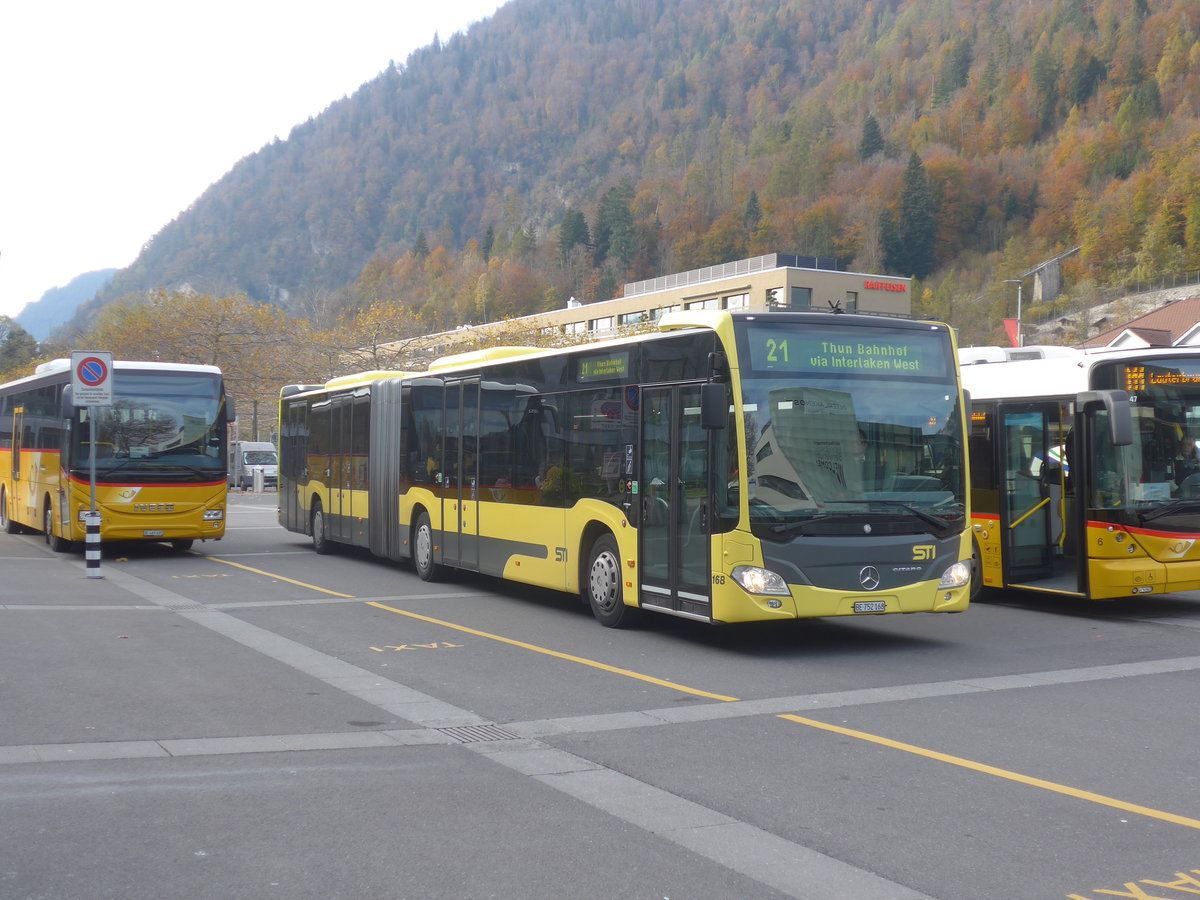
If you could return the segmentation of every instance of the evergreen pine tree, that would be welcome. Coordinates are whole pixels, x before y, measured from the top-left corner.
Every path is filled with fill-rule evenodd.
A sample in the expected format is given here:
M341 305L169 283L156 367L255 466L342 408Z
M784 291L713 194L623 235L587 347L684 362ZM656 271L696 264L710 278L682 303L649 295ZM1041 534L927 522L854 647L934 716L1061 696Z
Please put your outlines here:
M885 149L885 142L880 127L872 114L868 112L863 124L859 148L859 156L861 160L866 160Z
M743 215L743 226L747 234L752 234L758 227L762 219L762 212L756 191L752 190L747 200L746 206Z
M933 271L935 262L934 255L936 232L936 202L922 162L915 150L911 155L903 180L898 226L899 236L904 246L903 255L907 263L902 274L918 278L924 278Z
M581 245L587 247L590 243L590 235L586 221L582 212L569 208L564 215L559 228L558 249L560 264L564 265L568 263L573 248Z

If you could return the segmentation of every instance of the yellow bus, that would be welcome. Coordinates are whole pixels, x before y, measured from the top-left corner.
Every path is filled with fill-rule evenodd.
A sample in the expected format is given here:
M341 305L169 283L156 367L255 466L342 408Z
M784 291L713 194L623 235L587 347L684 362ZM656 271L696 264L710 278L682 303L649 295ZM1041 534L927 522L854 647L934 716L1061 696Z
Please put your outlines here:
M449 569L463 569L581 595L604 626L625 626L643 609L713 623L904 612L961 611L968 605L971 543L967 527L964 415L951 330L943 324L849 314L688 311L665 314L655 332L565 349L500 348L443 358L421 373L369 372L315 386L293 385L281 390L279 517L285 528L309 535L319 554L341 544L365 547L380 557L412 560L419 577L432 581Z
M71 360L59 359L40 365L32 376L0 385L0 519L6 532L41 531L54 551L66 551L86 537L84 515L91 507L91 411L95 409L95 496L102 541L166 541L182 551L196 540L221 539L225 531L227 425L233 414L218 367L150 362L114 361L112 374L113 404L107 407L75 407L71 400Z
M1200 466L1193 439L1200 436L1200 351L1194 348L1088 350L1064 347L962 348L962 379L972 403L969 438L972 523L983 587L1008 588L1099 600L1200 589Z

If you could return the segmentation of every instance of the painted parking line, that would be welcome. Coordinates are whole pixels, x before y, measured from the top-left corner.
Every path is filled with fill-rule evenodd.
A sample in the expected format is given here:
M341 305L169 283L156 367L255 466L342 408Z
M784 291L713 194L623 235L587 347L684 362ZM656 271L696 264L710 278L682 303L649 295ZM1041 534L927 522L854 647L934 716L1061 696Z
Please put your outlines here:
M338 592L276 574L218 557L208 556L206 559L253 573L333 596L342 598L353 599L355 595Z
M393 607L377 601L369 601L367 605L389 612L524 649L537 653L679 691L688 694L714 700L729 702L739 699L682 685L668 680L553 650L526 642L486 632L480 630Z
M1103 795L1038 778L880 736L791 714L786 714L778 717L796 723L850 737L1001 778L1131 813L1194 829L1200 829L1199 820L1130 803Z
M1200 820L1126 802L1118 799L1019 773L864 732L857 731L792 714L782 714L780 718L811 727L851 737L958 766L985 774L1177 825L1200 830ZM398 608L378 601L367 601L366 605L385 611L599 670L697 696L728 703L740 702L738 698L690 687L669 680L550 649L526 642ZM215 561L274 578L281 577L242 565L211 557ZM341 597L351 596L284 578L282 580Z
M782 714L780 718L800 724L840 734L969 769L985 774L1131 813L1190 828L1200 829L1200 820L1142 806L1081 789L1030 776L956 756L792 714ZM701 697L731 703L741 702L737 698L689 687L674 682L557 651L439 619L399 609L377 601L370 601L368 605L390 612L535 652Z

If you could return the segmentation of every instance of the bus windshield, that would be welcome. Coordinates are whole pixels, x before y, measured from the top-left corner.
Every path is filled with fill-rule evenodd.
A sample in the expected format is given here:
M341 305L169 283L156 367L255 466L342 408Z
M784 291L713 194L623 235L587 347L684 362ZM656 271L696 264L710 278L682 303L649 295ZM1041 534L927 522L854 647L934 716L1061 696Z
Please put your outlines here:
M1093 483L1091 487L1091 505L1098 508L1154 509L1181 500L1200 500L1200 461L1195 444L1200 435L1200 358L1160 358L1126 361L1097 369L1097 385L1125 390L1131 395L1133 423L1133 444L1115 448L1108 439L1103 412L1097 424Z
M220 376L181 372L116 371L112 406L96 408L96 466L98 479L110 481L206 482L225 478L224 418L221 401ZM90 435L89 408L81 408L72 429L71 471L85 475L89 467Z
M742 375L742 409L747 451L745 485L752 529L764 538L810 533L862 533L930 531L943 536L964 528L963 441L955 373L948 334L943 330L905 330L766 322L749 324L744 336Z

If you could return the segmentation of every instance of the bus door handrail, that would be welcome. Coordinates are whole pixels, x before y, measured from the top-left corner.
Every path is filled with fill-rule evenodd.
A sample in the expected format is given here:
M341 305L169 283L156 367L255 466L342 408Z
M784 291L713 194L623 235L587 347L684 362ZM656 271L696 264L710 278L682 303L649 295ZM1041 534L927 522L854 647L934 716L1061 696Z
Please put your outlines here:
M1039 510L1050 502L1050 498L1046 497L1014 521L1009 524L1009 530L1014 529Z

